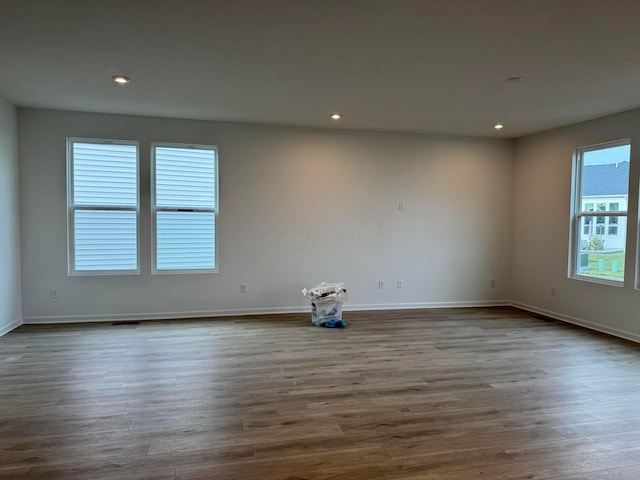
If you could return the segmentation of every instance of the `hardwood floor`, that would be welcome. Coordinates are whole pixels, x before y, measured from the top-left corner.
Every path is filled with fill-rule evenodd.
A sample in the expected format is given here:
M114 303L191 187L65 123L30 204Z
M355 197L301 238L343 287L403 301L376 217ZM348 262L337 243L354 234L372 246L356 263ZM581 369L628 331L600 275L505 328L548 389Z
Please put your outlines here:
M126 325L95 324L21 327L0 339L0 480L106 480L286 479L295 480L361 479L446 480L476 479L635 480L640 478L640 345L540 318L512 308L346 312L347 330L312 327L309 314L154 322Z

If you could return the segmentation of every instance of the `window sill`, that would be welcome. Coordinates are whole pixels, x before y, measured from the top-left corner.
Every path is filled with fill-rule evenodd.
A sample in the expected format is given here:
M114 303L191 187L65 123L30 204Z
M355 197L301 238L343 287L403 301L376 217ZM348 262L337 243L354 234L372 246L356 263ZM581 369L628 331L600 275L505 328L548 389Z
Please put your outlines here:
M153 270L151 275L189 275L212 274L219 273L219 269L200 269L198 270Z
M74 277L77 276L131 276L140 275L141 273L139 270L135 271L113 271L108 270L104 271L74 271L68 272L68 276Z
M587 282L592 283L600 284L617 287L624 287L624 281L618 281L595 277L583 275L574 275L570 277L570 279Z

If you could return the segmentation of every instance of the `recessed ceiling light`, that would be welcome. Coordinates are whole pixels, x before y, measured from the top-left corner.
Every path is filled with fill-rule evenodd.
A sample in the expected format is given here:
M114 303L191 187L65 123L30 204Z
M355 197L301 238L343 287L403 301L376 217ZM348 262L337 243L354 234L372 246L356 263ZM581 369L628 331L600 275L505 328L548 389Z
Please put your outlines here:
M336 120L340 120L342 117L340 113L335 113L331 115L331 119Z
M495 123L494 127L496 130L500 130L504 128L504 125L500 123L496 124Z
M520 76L514 76L505 79L505 82L510 83L519 83L523 81L524 79L524 77Z
M115 82L122 85L126 84L130 82L130 78L122 75L115 75L112 77Z

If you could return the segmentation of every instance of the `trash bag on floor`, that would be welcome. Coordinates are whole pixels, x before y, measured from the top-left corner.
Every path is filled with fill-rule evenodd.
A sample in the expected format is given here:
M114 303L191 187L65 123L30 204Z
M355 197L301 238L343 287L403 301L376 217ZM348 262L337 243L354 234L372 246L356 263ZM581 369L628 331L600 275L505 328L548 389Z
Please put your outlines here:
M345 327L346 323L342 319L342 304L348 300L347 293L343 283L329 283L323 282L318 285L310 289L306 288L302 290L303 295L311 301L312 311L312 323L317 326L338 327Z

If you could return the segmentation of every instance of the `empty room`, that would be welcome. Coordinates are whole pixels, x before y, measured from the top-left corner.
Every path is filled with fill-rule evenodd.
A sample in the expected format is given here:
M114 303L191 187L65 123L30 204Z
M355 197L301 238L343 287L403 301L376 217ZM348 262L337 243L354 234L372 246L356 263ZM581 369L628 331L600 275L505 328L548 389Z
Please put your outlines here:
M640 476L640 300L639 232L640 142L640 1L622 0L2 0L0 12L0 480L356 480L637 480Z

